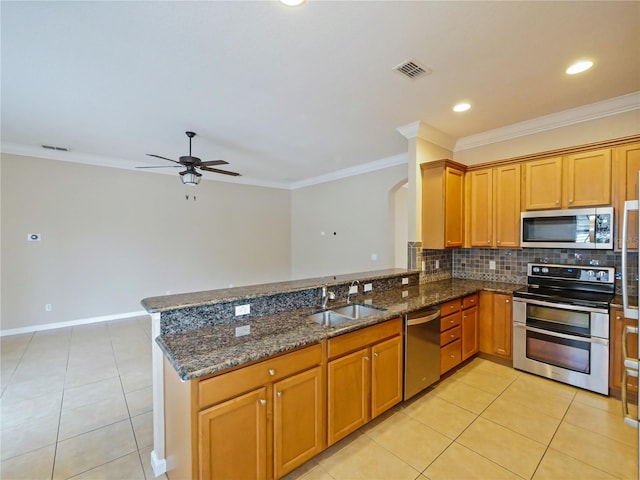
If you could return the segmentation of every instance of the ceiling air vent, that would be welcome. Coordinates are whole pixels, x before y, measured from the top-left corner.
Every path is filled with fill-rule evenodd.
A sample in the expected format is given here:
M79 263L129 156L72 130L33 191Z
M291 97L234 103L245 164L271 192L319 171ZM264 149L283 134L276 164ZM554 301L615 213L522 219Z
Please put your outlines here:
M394 70L407 77L411 79L416 79L423 76L430 74L431 70L424 66L420 64L414 59L410 59L395 67L394 66Z
M68 152L69 150L70 149L66 147L62 147L47 145L42 145L41 144L42 148L52 150L59 151L63 151Z

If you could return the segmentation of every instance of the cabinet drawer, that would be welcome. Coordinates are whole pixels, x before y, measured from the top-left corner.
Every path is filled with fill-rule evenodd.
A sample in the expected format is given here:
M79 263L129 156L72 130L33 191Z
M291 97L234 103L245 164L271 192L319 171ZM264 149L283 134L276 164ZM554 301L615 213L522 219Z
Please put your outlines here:
M198 406L202 408L215 404L267 384L284 378L320 364L322 360L322 348L320 343L306 348L276 357L270 358L262 362L198 382Z
M461 299L457 298L459 299L452 300L448 302L441 304L440 309L441 307L441 316L443 317L459 311L461 308Z
M333 358L367 346L387 338L402 334L402 322L401 318L397 318L356 331L342 335L329 339L328 344L328 357Z
M477 293L476 294L470 295L462 299L462 308L465 309L475 306L477 306L479 302L479 297Z
M457 340L441 348L440 355L441 368L440 369L441 375L457 365L461 362L461 340Z
M461 324L462 312L458 312L447 316L443 316L441 319L441 332L445 331Z
M441 333L440 340L440 345L442 346L446 345L451 342L460 338L461 336L461 326L457 326Z

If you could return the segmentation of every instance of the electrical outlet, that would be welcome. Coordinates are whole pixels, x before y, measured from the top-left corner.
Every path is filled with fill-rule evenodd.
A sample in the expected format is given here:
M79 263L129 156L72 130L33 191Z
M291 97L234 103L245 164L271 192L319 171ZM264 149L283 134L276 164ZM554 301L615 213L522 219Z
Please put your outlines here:
M241 305L235 306L235 316L246 315L250 313L250 304L243 304L245 305Z
M435 269L439 269L440 268L439 261L440 260L435 260Z
M348 293L351 294L357 294L358 292L358 287L357 285L353 285L349 287L349 289Z
M402 280L402 285L408 285L409 283L409 279L407 277L403 277Z
M45 304L45 311L50 312L52 311L52 304Z
M235 328L235 336L237 337L247 335L251 334L250 333L250 325L244 325Z
M491 270L495 270L496 268L496 262L494 260L490 260L489 263L489 269Z
M368 284L364 284L364 292L368 292L372 290L372 284L370 283L366 283Z

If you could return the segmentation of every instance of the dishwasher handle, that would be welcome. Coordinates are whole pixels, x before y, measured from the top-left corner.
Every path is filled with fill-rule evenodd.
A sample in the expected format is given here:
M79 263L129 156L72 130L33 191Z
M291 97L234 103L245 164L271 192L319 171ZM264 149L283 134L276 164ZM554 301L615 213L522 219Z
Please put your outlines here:
M424 313L414 314L416 316L407 316L407 325L411 326L423 324L436 320L440 318L440 310L439 308L436 310L429 311Z

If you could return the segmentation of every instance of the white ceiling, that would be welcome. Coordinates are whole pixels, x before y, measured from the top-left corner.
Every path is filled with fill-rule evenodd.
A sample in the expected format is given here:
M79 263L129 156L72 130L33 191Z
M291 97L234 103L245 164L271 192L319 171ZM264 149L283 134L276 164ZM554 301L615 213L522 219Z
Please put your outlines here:
M71 154L54 154L58 158L120 166L163 164L145 155L151 153L176 158L189 152L185 130L197 131L192 153L204 160L223 158L248 181L285 186L407 152L407 140L395 129L419 120L455 139L459 139L526 120L640 91L640 2L482 2L309 1L296 9L274 1L244 2L30 2L1 1L2 80L2 151L37 151L46 156L40 144L70 147ZM412 57L432 70L432 75L411 81L391 69ZM585 56L595 61L594 69L572 78L563 72L570 63ZM460 115L451 111L454 102L468 100L474 108Z

